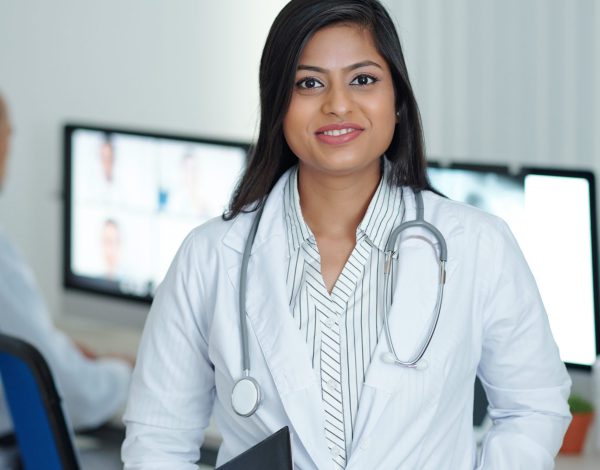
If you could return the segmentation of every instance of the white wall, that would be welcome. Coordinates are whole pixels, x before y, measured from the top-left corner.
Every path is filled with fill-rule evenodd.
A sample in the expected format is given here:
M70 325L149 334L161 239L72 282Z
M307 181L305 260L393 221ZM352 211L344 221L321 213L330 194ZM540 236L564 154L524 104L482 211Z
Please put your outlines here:
M220 1L105 0L101 2L69 0L41 1L0 0L0 88L11 101L16 129L9 182L0 201L0 225L18 242L35 270L52 312L70 308L61 286L61 124L68 120L204 135L249 139L253 138L258 107L257 76L259 56L270 22L286 0ZM426 0L385 0L396 20L424 121L428 152L432 157L449 160L569 166L600 169L600 91L596 85L600 77L600 7L595 0ZM79 296L78 308L82 310L115 308Z
M436 157L518 164L524 163L599 168L596 161L600 155L600 28L600 6L596 0L451 0L428 0L419 2L411 0L387 0L387 4L396 20L424 121L429 154Z
M68 120L248 140L253 138L258 108L258 63L269 26L285 0L242 1L236 0L203 1L179 0L170 2L158 0L105 0L98 2L71 0L35 1L0 0L0 88L9 100L16 130L8 183L0 201L0 225L17 242L34 268L52 313L62 312L64 296L61 286L61 188L62 182L61 125ZM96 306L79 303L83 311ZM112 307L100 301L102 310Z

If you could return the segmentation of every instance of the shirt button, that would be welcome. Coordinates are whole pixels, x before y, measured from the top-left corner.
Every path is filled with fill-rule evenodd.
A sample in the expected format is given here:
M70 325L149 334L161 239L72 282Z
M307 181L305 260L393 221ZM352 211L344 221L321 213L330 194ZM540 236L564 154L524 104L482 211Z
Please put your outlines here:
M342 449L339 448L335 446L330 449L330 453L333 461L337 463L339 465L343 467L345 466L345 457L344 457Z
M369 446L370 442L370 438L365 438L361 444L359 446L361 450L366 450Z
M330 392L336 392L337 390L337 382L333 379L328 379L325 383L325 388Z

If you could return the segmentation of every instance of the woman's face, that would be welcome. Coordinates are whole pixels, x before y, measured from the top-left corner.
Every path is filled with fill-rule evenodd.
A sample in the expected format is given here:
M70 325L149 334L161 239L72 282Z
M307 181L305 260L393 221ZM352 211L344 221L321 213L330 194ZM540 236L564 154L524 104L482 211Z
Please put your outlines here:
M291 101L283 122L284 135L290 148L299 159L301 168L309 171L335 175L347 175L373 168L390 145L396 123L394 86L388 65L376 48L369 30L353 25L334 25L320 30L310 39L301 55L297 71Z

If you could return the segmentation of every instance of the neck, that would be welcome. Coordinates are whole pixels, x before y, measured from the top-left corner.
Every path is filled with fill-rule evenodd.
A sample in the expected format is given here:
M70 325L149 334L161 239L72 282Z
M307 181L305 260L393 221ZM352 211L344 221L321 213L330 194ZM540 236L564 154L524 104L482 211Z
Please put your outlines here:
M378 186L381 176L380 160L377 160L363 171L343 176L325 174L313 171L300 163L298 178L298 184L302 214L308 226L316 237L354 237L358 226L364 217L370 202Z

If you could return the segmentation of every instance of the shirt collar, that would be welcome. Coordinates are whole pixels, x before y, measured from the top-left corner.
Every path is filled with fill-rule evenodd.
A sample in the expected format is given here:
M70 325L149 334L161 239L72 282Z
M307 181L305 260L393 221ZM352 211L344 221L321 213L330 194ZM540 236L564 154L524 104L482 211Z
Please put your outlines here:
M286 228L288 236L288 244L290 254L298 250L303 243L312 239L314 242L314 236L303 218L300 206L300 202L297 177L298 171L298 166L295 166L290 173L284 192L284 199L283 203Z
M390 170L390 165L384 157L384 163L382 167L382 177L375 193L370 202L364 217L358 227L357 233L362 232L366 235L372 244L383 252L389 236L394 228L399 225L404 217L402 188L391 186L388 182L388 178Z
M364 217L357 229L357 240L362 232L372 244L380 250L384 252L386 243L391 232L395 226L399 225L403 218L402 189L398 187L393 187L388 184L389 163L384 159L382 176L376 191L371 200ZM298 187L298 169L296 165L290 173L284 192L284 213L290 253L296 252L304 242L315 242L314 236L302 216Z

